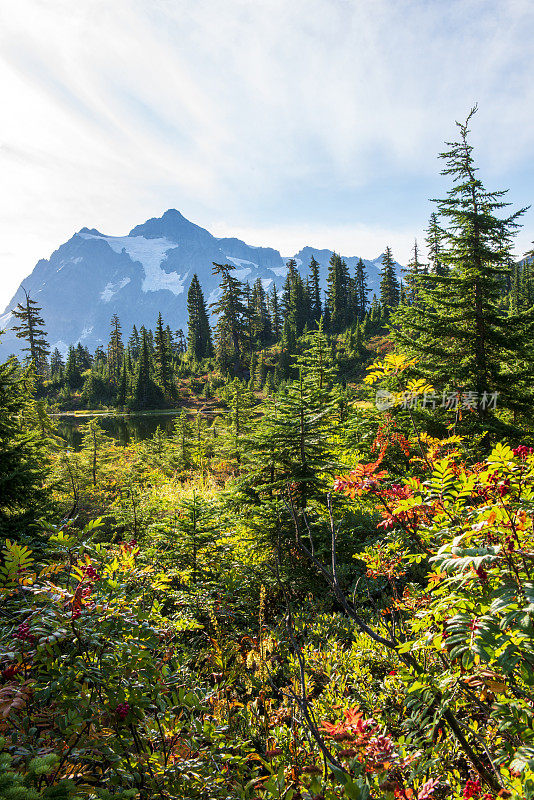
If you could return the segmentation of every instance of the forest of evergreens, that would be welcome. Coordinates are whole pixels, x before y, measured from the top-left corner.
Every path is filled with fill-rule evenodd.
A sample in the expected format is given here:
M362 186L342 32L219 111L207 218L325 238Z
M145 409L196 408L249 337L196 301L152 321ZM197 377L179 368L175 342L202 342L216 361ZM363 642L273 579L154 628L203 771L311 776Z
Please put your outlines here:
M514 256L514 238L524 209L515 212L502 191L488 191L479 176L469 138L469 118L440 156L449 191L435 206L424 243L415 244L411 261L399 277L390 247L385 248L379 296L369 297L363 260L352 276L340 255L332 255L324 298L314 257L304 274L289 260L284 284L266 293L260 279L252 287L236 279L229 264L213 264L221 282L218 300L208 308L196 274L187 294L188 330L176 331L160 314L152 330L122 331L119 318L112 317L109 344L91 353L80 344L50 353L42 311L29 294L14 314L26 356L0 364L0 799L187 798L202 800L457 800L534 799L534 431L532 416L534 357L534 277L531 253ZM74 451L58 434L54 413L92 409L133 412L175 408L173 431L120 447L93 418L81 425L82 446Z

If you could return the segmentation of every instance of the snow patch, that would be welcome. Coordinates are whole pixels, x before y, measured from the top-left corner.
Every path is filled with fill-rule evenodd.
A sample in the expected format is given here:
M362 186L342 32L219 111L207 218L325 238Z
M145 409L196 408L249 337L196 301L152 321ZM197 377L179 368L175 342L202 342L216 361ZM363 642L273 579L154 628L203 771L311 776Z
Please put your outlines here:
M7 325L11 317L11 311L7 311L4 315L0 316L0 330L5 330L7 329Z
M258 268L258 264L254 262L248 260L225 256L225 257L228 262L232 262L235 266L240 267L244 265L249 265L252 267ZM251 272L250 268L246 274L248 274Z
M142 264L145 276L141 289L145 292L163 290L168 290L177 295L184 293L184 283L187 277L188 273L182 276L175 272L167 273L160 267L168 251L177 247L176 243L164 238L147 239L142 236L134 236L116 237L99 235L88 233L79 233L78 235L86 239L101 239L107 242L111 249L120 254L125 251L132 261Z
M103 291L101 292L100 297L104 302L109 302L114 295L123 288L131 281L130 277L125 277L120 281L114 284L110 282L107 283Z
M287 267L283 266L285 267L273 267L269 268L276 276L281 277L285 277L287 273Z
M235 278L239 281L243 281L252 271L250 268L247 268L243 269L237 270L232 273Z
M273 282L273 279L267 278L262 278L261 281L264 290L267 291Z

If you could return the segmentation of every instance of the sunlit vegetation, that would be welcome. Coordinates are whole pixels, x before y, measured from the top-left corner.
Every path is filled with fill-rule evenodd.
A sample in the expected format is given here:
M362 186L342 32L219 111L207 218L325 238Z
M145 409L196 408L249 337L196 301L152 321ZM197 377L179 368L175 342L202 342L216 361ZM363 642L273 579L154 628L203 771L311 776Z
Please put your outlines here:
M80 345L48 358L43 323L36 304L20 308L21 335L28 343L28 362L0 364L0 798L180 798L254 800L442 800L534 798L534 447L530 407L532 358L530 256L515 264L510 253L518 214L503 218L501 194L486 191L476 176L465 124L443 158L455 185L429 222L427 264L418 249L400 282L389 249L384 254L381 296L369 303L363 262L352 277L339 255L332 258L325 302L321 298L315 259L305 280L291 262L282 290L266 296L261 281L250 288L236 280L229 265L214 265L222 280L213 333L197 276L188 294L189 334L174 334L159 316L155 332L134 330L126 346L114 317L108 350L89 355ZM58 434L48 410L91 406L125 409L172 407L177 410L170 436L158 428L152 437L123 447L104 433L96 417L81 425L81 447L73 449Z

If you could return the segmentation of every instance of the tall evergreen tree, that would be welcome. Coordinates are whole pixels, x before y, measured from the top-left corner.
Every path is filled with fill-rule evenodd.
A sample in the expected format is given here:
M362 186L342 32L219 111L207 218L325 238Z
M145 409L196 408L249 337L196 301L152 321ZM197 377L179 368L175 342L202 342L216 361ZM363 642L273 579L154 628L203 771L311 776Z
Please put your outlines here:
M380 301L384 309L388 312L399 304L400 298L400 285L395 270L394 261L390 247L386 247L385 253L382 257L382 264L380 288Z
M254 345L262 347L272 339L271 320L268 311L266 293L261 278L257 278L253 286L251 298L252 316L252 338Z
M61 354L57 348L55 348L51 355L50 362L50 370L52 378L58 377L62 377L65 364Z
M354 287L358 317L362 319L365 314L368 303L367 296L368 292L367 273L363 260L360 258L356 266L354 282Z
M421 281L423 273L423 266L420 260L417 240L415 240L412 252L412 257L404 270L406 285L405 289L406 303L411 304L417 301L418 296L421 285Z
M221 276L221 295L218 301L211 305L218 317L215 335L219 361L224 368L232 365L237 368L240 364L245 337L245 325L247 310L243 301L243 285L231 273L235 269L233 265L227 264L222 265L214 263L213 273Z
M40 427L34 424L34 389L30 377L19 369L16 360L12 360L0 364L0 538L10 537L18 539L22 536L28 536L29 528L45 511L49 504L49 488L45 485L49 469L45 438Z
M128 341L128 348L130 352L132 357L135 361L139 358L140 344L140 337L137 329L134 324L132 332Z
M504 201L505 191L488 191L478 177L469 139L469 123L476 109L470 112L465 123L457 123L460 135L458 141L447 143L448 149L439 155L447 164L441 173L452 178L453 184L445 199L436 201L440 218L447 222L443 227L443 247L439 255L448 274L440 275L434 272L426 277L422 304L400 310L396 321L399 326L397 337L402 348L419 359L417 369L433 386L460 393L473 392L471 403L482 422L491 415L488 398L498 391L500 405L519 412L532 391L532 354L531 350L533 315L527 312L509 315L499 308L505 278L509 277L511 245L523 209L503 218L499 212L509 204Z
M44 321L40 314L42 310L35 301L31 299L30 294L22 286L25 297L24 303L19 302L17 306L11 313L20 322L12 328L18 338L23 339L27 344L21 349L28 354L29 360L33 362L36 376L40 379L48 373L48 364L49 346L46 338L47 334L44 328Z
M339 333L349 324L350 312L350 278L346 262L342 259L340 255L333 253L330 259L327 278L327 303L330 314L330 325L332 333Z
M76 351L76 350L72 344L69 348L64 374L65 381L70 390L74 390L80 388L82 384L82 378Z
M430 267L430 271L436 275L441 276L447 275L449 270L447 264L442 261L441 254L443 243L443 232L440 227L437 213L433 212L430 217L429 224L427 229L425 242L427 247L428 256Z
M107 355L108 373L110 381L115 387L118 385L124 354L124 347L122 339L122 335L120 322L118 317L115 313L111 320L111 326L110 339L108 345Z
M319 279L319 264L312 254L309 266L310 275L309 276L309 293L312 319L317 322L321 319L322 313L321 293Z
M133 400L136 407L141 408L145 408L155 406L160 406L162 402L161 392L155 384L152 378L151 359L149 350L148 335L145 328L141 326L141 338L140 353L133 388Z
M273 281L273 285L269 300L269 309L271 321L271 328L273 337L277 342L280 337L282 330L282 320L276 284Z
M155 356L156 378L161 388L166 396L170 393L171 383L171 356L168 344L168 340L164 326L161 311L158 315L155 338Z

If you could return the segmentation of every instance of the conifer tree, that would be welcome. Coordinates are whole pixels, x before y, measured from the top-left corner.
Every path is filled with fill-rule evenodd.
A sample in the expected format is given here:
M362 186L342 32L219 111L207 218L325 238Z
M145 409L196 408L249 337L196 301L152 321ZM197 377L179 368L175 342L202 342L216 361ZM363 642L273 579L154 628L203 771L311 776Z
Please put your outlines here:
M368 292L367 273L363 260L360 258L356 266L354 282L354 287L358 317L361 318L365 315L368 303L367 296Z
M156 378L161 388L166 396L169 394L171 386L171 356L168 344L168 339L163 324L162 316L160 311L157 321L155 339L155 356Z
M117 407L121 408L126 405L128 398L128 388L129 378L126 354L125 356L124 354L120 377L117 389L116 402Z
M471 393L471 404L482 424L491 414L488 397L499 392L499 405L510 408L516 413L525 407L532 385L532 356L531 349L533 316L527 312L509 315L499 309L504 280L510 274L510 249L523 209L504 217L499 214L507 205L504 191L488 191L478 176L469 139L469 123L476 110L475 106L464 123L458 123L459 141L447 143L448 149L440 155L446 166L441 173L452 178L453 184L445 199L436 201L440 218L445 221L440 259L449 274L439 275L434 272L426 278L422 304L400 310L395 321L399 326L397 338L404 350L418 358L417 371L437 388L460 393Z
M52 378L59 377L63 377L63 372L65 365L61 354L57 348L55 348L51 355L50 362L50 370Z
M132 357L135 361L139 358L140 344L140 339L138 331L134 324L132 332L128 341L128 348L130 352Z
M282 321L276 284L273 281L273 285L269 300L269 310L270 314L272 335L275 341L278 341L281 335L282 329Z
M406 286L404 290L407 304L412 304L417 301L423 273L423 266L419 258L419 252L417 240L415 240L412 252L412 257L406 267L403 271L406 276Z
M390 247L386 247L385 252L382 258L382 264L380 290L380 303L387 313L399 304L400 296L400 288L398 279L396 275L392 253Z
M284 320L288 318L291 312L292 290L294 286L296 277L298 273L297 268L297 263L294 259L290 259L286 262L287 272L282 288L280 306L282 315Z
M41 429L33 424L34 414L34 387L28 374L23 374L15 360L0 363L0 538L21 538L28 529L49 507L49 490L45 483L49 470L46 448L47 443Z
M272 339L271 322L268 311L267 304L267 296L260 277L255 282L253 286L251 298L252 314L252 339L254 346L264 346Z
M447 264L442 262L441 255L443 244L443 233L440 227L437 213L433 212L430 217L429 224L427 229L425 242L427 247L428 256L430 267L430 271L436 275L441 276L447 275L449 270Z
M192 468L192 430L186 413L183 409L175 419L172 433L170 438L172 446L173 462L176 467L183 470Z
M107 353L108 376L114 388L118 385L124 354L124 346L122 340L122 335L120 322L118 317L115 313L111 320L111 330Z
M333 253L330 259L327 280L327 303L330 314L330 328L333 333L339 333L349 324L350 316L350 278L346 262L342 259L340 255Z
M72 390L78 389L82 383L82 378L77 356L76 350L72 344L69 348L64 374L65 384Z
M36 376L40 379L46 376L48 369L49 346L46 339L47 334L44 328L44 321L41 315L41 309L22 286L25 297L24 303L18 303L16 308L11 311L13 317L20 321L18 325L13 326L12 330L16 333L17 338L23 339L27 344L21 349L28 354L29 360L33 362Z
M148 334L143 326L141 329L141 338L140 353L133 388L133 400L136 407L141 408L161 405L162 401L161 391L157 387L152 379L151 360L148 341Z
M213 273L221 276L221 295L218 301L211 305L218 317L215 336L217 343L218 357L220 364L224 367L232 366L236 369L240 365L245 337L245 325L247 310L243 301L243 286L231 273L234 269L234 265L226 264L222 265L214 263Z
M312 255L309 266L310 275L309 276L309 292L311 317L316 323L321 319L322 313L321 293L319 279L319 264Z

